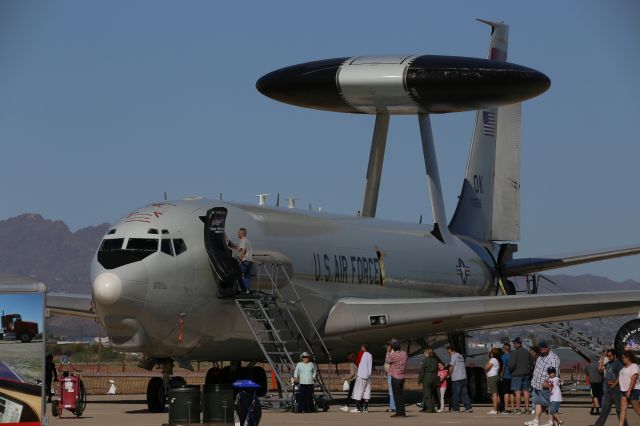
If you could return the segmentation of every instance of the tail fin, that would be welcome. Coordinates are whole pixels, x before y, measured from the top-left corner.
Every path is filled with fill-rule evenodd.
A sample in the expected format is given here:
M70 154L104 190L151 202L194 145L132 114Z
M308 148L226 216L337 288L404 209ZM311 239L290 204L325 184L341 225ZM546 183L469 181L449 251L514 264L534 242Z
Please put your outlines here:
M473 137L464 181L456 210L449 227L453 233L485 241L496 240L510 241L519 240L520 234L520 204L519 200L520 180L520 134L521 112L520 103L506 106L477 111ZM506 61L508 42L508 25L480 20L492 26L490 49L488 55L490 59Z

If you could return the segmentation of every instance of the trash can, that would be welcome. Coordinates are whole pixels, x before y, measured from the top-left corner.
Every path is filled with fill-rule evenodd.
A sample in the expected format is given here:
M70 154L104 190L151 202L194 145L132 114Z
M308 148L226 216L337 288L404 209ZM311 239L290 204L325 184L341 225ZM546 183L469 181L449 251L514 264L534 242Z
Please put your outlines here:
M261 418L261 407L260 402L257 396L257 391L260 387L259 385L249 380L239 380L233 383L233 387L237 391L236 402L236 409L239 419L240 425L253 426L258 426Z
M169 389L169 424L200 423L201 396L200 391L200 386L196 385L186 385Z
M234 419L234 392L232 388L228 386L220 384L204 384L202 394L202 415L202 419L203 423L224 422L233 423Z

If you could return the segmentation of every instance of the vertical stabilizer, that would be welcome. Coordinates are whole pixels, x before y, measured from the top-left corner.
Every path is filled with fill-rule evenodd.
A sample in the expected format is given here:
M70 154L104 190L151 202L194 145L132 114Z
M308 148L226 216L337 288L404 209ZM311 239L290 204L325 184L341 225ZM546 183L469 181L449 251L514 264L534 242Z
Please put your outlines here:
M458 204L450 225L451 231L456 234L465 235L480 240L519 240L520 209L519 205L520 169L520 103L497 108L490 108L477 111L473 135L466 172ZM508 44L508 25L481 20L492 27L491 40L488 56L494 60L506 61Z

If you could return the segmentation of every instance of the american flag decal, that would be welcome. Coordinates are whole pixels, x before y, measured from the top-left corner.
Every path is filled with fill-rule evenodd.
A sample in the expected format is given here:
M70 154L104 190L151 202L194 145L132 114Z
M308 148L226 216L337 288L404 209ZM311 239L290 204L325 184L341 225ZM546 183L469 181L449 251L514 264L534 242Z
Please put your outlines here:
M487 111L483 111L482 115L483 127L483 133L488 136L496 136L496 117L495 113Z

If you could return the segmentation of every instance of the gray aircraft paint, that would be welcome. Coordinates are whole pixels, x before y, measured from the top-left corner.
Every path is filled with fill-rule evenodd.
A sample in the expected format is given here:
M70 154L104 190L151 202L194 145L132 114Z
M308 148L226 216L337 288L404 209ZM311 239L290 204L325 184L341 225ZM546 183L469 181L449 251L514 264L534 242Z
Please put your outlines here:
M137 262L107 271L94 257L91 271L97 312L107 328L113 344L121 350L141 351L157 356L168 353L193 359L217 359L221 349L228 340L252 342L250 333L232 301L216 298L216 281L209 264L203 241L203 224L200 218L212 206L222 206L228 208L227 233L231 238L239 227L247 227L257 260L269 255L288 265L317 326L321 329L331 308L341 299L347 297L363 298L461 296L490 294L493 278L487 264L465 243L457 239L445 246L430 234L430 226L273 208L241 205L205 200L191 200L156 204L138 209L114 226L116 232L104 238L183 238L189 249L175 258L159 251ZM111 289L106 291L98 277L104 273L116 274L121 282L119 295L114 299ZM381 283L376 247L384 254L385 280ZM149 228L170 230L167 235L149 235ZM270 289L270 284L264 279L254 284L256 288ZM180 317L183 323L183 338L180 343L177 339ZM145 222L130 220L142 216Z
M116 349L142 352L151 357L181 360L225 360L260 361L263 357L233 299L217 298L217 283L204 246L204 224L200 218L214 205L228 208L226 231L231 239L238 227L247 227L257 261L282 262L291 273L314 322L337 361L364 341L370 343L374 354L380 355L386 340L392 336L409 340L437 333L564 319L587 318L614 314L637 313L640 302L640 292L566 295L492 296L496 271L491 256L496 257L498 248L490 239L516 239L519 218L519 169L519 117L515 107L507 112L497 111L497 134L491 149L483 153L479 145L477 165L495 177L490 185L483 181L485 191L500 193L487 199L484 214L475 222L476 211L460 207L467 200L464 193L459 205L460 217L455 223L466 225L465 232L452 225L453 234L443 243L431 234L432 226L402 223L362 217L351 217L195 199L158 203L135 211L123 218L105 238L181 238L187 243L187 252L172 257L159 250L137 262L107 270L94 258L91 269L96 312ZM640 247L569 257L504 260L504 271L521 273L640 253ZM87 315L89 298L51 294L47 302L50 311ZM345 70L342 101L361 106L374 100L360 90ZM402 105L402 94L386 92L387 88L377 87L374 91L381 100L398 99L397 105ZM384 254L385 280L380 282L380 265L375 263L376 249ZM386 325L370 325L371 315L385 315ZM168 234L148 234L149 228L166 229ZM498 40L500 24L493 24L494 38ZM474 183L468 167L466 185ZM254 282L254 286L267 288L267 282ZM397 61L390 64L398 76ZM497 44L490 49L490 54L500 50ZM500 133L505 135L505 146L501 145ZM284 292L287 285L278 282ZM497 166L505 162L509 167Z

